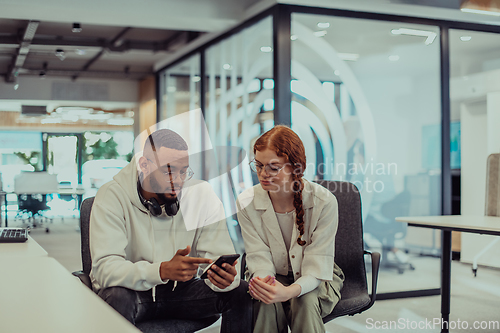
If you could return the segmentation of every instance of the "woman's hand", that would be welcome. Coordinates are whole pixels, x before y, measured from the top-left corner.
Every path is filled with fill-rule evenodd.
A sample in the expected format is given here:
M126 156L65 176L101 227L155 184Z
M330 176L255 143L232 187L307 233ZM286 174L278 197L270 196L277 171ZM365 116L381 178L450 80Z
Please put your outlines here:
M255 277L250 280L249 287L250 293L252 297L265 303L269 304L286 301L299 295L301 291L301 287L299 285L293 284L287 287L284 286L272 276L268 276L262 279L259 277Z

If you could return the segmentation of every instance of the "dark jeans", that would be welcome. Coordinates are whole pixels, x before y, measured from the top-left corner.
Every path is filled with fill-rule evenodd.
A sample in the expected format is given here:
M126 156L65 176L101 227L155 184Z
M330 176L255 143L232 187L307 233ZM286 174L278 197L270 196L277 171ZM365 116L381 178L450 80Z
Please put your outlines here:
M202 280L195 278L186 282L179 282L173 292L173 281L156 287L156 301L153 303L152 290L144 291L136 291L122 287L112 287L100 290L98 295L134 325L138 322L153 319L200 319L222 313L222 323L221 332L227 333L234 332L252 332L252 303L248 292L248 285L246 281L240 280L240 286L228 292L215 292Z

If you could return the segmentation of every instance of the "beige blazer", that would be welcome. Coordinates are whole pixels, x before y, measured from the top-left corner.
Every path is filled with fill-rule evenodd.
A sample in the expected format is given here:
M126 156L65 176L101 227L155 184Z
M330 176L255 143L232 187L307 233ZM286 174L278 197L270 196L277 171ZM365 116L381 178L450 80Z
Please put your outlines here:
M304 234L301 239L306 241L306 246L301 246L296 242L299 232L296 226L293 230L291 245L288 253L295 280L304 275L311 275L321 280L333 281L333 286L338 295L343 284L344 276L340 268L334 263L335 239L338 226L338 204L336 198L329 190L318 184L310 182L304 179L304 188L302 195L304 213ZM287 250L270 197L266 191L259 184L240 193L237 200L238 216L247 255L246 259L249 276L288 275L288 265Z

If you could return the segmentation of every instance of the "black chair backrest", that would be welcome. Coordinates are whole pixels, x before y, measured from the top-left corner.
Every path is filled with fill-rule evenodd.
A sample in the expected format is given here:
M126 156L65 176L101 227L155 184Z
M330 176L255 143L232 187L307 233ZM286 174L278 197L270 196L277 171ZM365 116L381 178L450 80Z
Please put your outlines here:
M342 299L347 298L356 297L360 295L368 295L364 256L363 231L361 209L361 201L359 191L354 184L348 182L320 180L316 182L328 189L337 199L338 203L339 223L335 241L335 261L344 273L345 277L344 285L341 292Z
M94 197L91 197L84 200L81 205L80 212L80 219L81 241L81 251L83 270L84 273L90 274L92 264L91 259L90 247L89 240L89 232L90 218L92 206L94 201Z

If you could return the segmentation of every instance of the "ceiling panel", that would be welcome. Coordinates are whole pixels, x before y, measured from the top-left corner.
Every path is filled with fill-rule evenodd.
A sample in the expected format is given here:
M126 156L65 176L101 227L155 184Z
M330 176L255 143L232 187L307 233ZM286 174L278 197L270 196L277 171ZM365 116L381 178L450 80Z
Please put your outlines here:
M84 76L91 76L93 72L99 71L116 72L111 74L109 78L116 78L116 74L122 75L123 79L137 80L138 76L130 75L123 75L127 67L133 72L147 73L152 74L154 63L166 57L169 53L189 42L189 34L184 31L126 27L89 24L81 24L82 31L78 33L72 32L72 23L41 21L36 30L35 35L29 46L29 51L20 71L20 75L39 75L46 63L48 77L58 71L57 75L75 76L75 72L87 68ZM21 36L28 25L29 21L24 20L0 19L0 74L13 79L13 72L9 69L17 55ZM63 56L56 56L56 49L64 52ZM100 78L104 73L96 73Z

